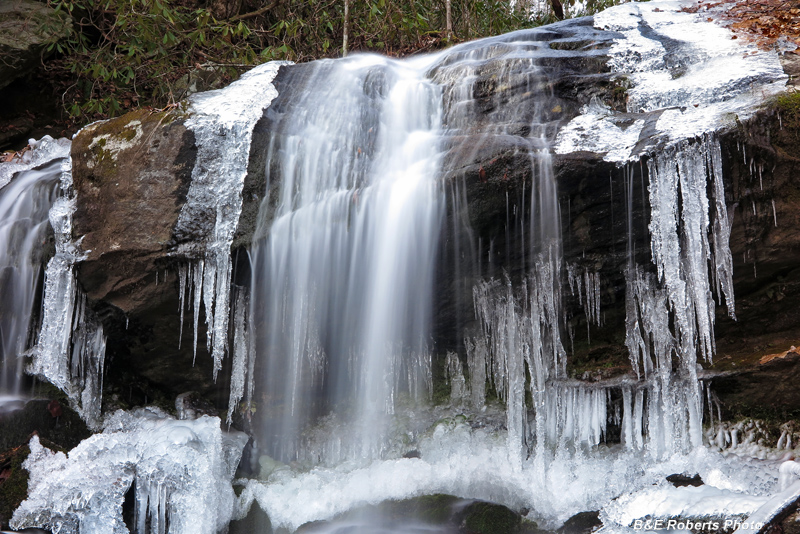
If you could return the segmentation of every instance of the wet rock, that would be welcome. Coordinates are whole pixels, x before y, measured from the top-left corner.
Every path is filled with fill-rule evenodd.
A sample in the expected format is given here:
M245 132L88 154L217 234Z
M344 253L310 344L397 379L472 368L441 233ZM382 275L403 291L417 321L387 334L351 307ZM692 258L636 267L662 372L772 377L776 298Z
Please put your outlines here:
M0 528L7 529L13 512L27 496L28 473L22 468L22 464L30 452L27 446L23 445L0 454Z
M712 382L714 391L726 412L724 416L731 418L748 417L773 421L783 421L800 417L800 392L796 386L800 377L800 354L790 352L786 357L772 360L764 364L749 365L738 371L731 371L722 376L715 377Z
M666 480L676 487L693 486L698 487L704 484L702 479L698 473L692 476L684 474L673 474L666 477Z
M354 521L376 528L390 528L394 525L403 525L413 520L434 527L443 528L442 532L455 532L461 534L544 534L534 522L523 520L520 514L502 505L484 501L468 500L445 494L435 494L396 501L386 501L381 504L354 509L331 521L317 521L303 525L296 532L310 534L318 532L329 532L331 527L339 522L346 523Z
M73 177L77 200L72 233L86 253L86 259L77 266L77 277L92 307L102 322L107 336L107 398L116 408L155 403L168 410L173 410L173 398L189 389L222 407L227 397L225 382L215 383L212 378L212 363L206 349L205 321L200 320L196 355L194 349L191 311L185 312L182 325L176 266L187 259L176 250L191 234L178 239L174 230L189 188L197 150L193 133L183 125L187 117L179 108L168 112L135 111L113 120L94 124L81 131L72 143Z
M599 518L599 512L595 511L587 511L585 512L581 512L569 518L557 531L558 534L588 534L602 525L602 521Z
M10 520L14 511L27 496L29 474L21 465L31 452L27 444L23 444L13 448L0 452L0 529L8 529ZM49 449L66 453L66 449L45 439L40 439L41 443ZM18 532L29 534L48 534L44 530L33 528L23 530Z
M184 118L175 113L152 113L146 110L139 110L110 121L93 124L81 131L73 142L73 180L78 200L73 218L73 233L76 238L82 237L81 248L88 253L86 260L79 265L78 278L90 299L107 303L125 314L137 313L161 300L158 287L151 283L174 245L173 229L189 188L196 152L193 134L183 126Z
M421 458L421 452L415 449L407 452L403 455L403 458L410 458L408 459L415 458Z
M251 506L246 516L239 520L232 521L229 525L228 534L273 534L272 526L268 515L254 502Z
M520 532L522 527L522 519L519 514L502 505L481 501L477 501L466 506L462 511L463 517L460 523L460 532L464 534L510 534Z

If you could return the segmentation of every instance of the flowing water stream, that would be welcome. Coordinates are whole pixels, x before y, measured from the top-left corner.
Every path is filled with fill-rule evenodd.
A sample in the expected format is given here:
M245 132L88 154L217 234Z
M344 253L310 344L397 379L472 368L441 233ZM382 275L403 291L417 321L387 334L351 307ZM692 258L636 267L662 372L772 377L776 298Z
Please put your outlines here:
M24 355L32 344L36 329L33 320L38 313L36 306L37 294L41 295L43 253L48 242L49 226L48 212L60 192L61 160L53 160L39 168L22 171L6 186L0 191L0 276L0 300L3 304L0 314L0 409L30 392L24 390Z

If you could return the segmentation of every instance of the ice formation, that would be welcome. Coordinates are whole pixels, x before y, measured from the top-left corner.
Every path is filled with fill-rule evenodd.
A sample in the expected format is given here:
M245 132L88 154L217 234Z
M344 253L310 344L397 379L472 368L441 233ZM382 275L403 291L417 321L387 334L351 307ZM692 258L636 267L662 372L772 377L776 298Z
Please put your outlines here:
M555 529L579 510L599 510L622 494L632 494L631 501L641 491L647 492L656 485L663 490L660 495L667 497L675 488L665 486L665 476L685 472L698 473L706 482L705 501L695 509L701 514L726 508L745 514L759 506L773 490L777 474L736 455L726 458L702 449L656 462L634 451L624 452L606 447L588 448L578 455L566 450L556 452L545 468L533 456L518 462L509 453L505 431L484 424L478 415L446 419L436 424L415 443L421 458L402 458L376 461L364 466L346 463L333 467L318 467L305 471L296 471L284 466L270 472L265 480L239 480L244 486L239 505L240 517L252 505L258 505L269 515L273 528L284 527L292 530L309 521L328 519L362 504L376 504L386 500L442 493L500 503L516 510L529 509L528 518L537 521L540 528ZM675 503L675 507L691 503L690 494L676 493L688 497ZM621 511L634 515L635 510L627 506ZM655 503L659 494L651 494Z
M587 326L587 337L591 341L590 328L591 324L602 326L602 320L600 309L601 299L600 294L601 288L599 272L592 272L589 268L582 268L577 265L567 265L567 277L570 290L572 296L576 297L585 314Z
M65 157L60 164L60 182L61 196L55 200L49 212L49 219L55 235L55 255L48 263L45 273L42 319L36 346L31 351L32 361L26 372L42 377L68 394L71 403L91 427L99 423L102 387L102 374L105 356L105 340L101 326L85 308L85 300L77 284L74 273L74 263L82 257L77 243L72 240L72 214L75 208L75 199L72 187L71 158ZM59 143L61 156L67 156L67 144Z
M242 206L242 188L246 174L253 128L277 93L272 83L279 69L286 62L270 62L250 70L226 88L192 95L189 108L190 117L185 126L194 133L198 148L197 161L192 173L192 179L186 202L180 213L175 233L196 236L189 248L199 246L199 250L180 250L184 254L197 260L191 268L194 291L194 343L197 343L197 327L201 296L205 311L208 349L214 360L213 374L216 380L228 347L228 331L231 266L230 249Z
M29 140L29 146L31 149L23 152L20 157L9 162L0 163L0 188L5 187L15 174L32 169L54 160L67 157L71 147L71 142L65 138L53 139L50 135L46 135L39 140Z
M754 496L748 493L738 492L706 485L695 487L674 487L666 483L658 487L650 488L627 494L615 500L603 509L603 521L631 528L637 520L664 521L664 526L670 519L683 521L702 522L709 519L740 520L744 519L757 510L768 501L769 496L765 495Z
M641 114L631 126L630 117L614 113L596 104L589 106L560 131L555 146L557 154L585 150L604 154L607 161L625 162L638 159L647 152L648 147L639 145L639 136L648 121L654 121L660 136L654 136L651 143L659 138L669 143L702 135L747 118L764 98L783 90L786 78L776 52L759 50L756 46L734 39L731 31L717 24L706 14L684 12L685 2L669 0L652 3L631 2L612 7L594 16L595 27L620 33L611 48L609 66L631 86L626 89L628 114Z
M22 466L30 473L28 497L15 512L11 521L12 528L42 527L61 534L125 534L129 532L122 519L122 505L128 491L133 485L135 504L135 533L140 534L214 534L225 527L233 514L235 499L231 482L248 436L238 432L222 433L219 418L205 416L192 420L178 421L155 409L140 409L131 413L120 411L105 418L103 431L85 440L67 455L44 448L36 435L30 441L31 454Z

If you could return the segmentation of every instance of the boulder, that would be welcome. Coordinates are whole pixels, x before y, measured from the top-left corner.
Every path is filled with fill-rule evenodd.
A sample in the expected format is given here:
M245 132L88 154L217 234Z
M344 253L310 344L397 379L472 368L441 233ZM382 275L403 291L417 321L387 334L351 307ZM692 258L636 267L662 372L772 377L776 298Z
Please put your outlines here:
M49 52L47 48L49 44L67 36L71 28L71 19L63 12L58 12L44 3L32 0L16 0L0 3L0 56L3 60L0 64L0 90L15 79L25 74L41 63L41 56Z
M581 512L569 518L557 531L558 534L588 534L595 530L603 524L599 517L599 512L595 511L587 511L585 512Z
M107 351L108 373L106 403L116 408L155 402L171 412L177 395L190 389L224 405L225 393L217 397L209 393L218 389L212 378L211 363L206 350L204 321L200 321L196 355L193 349L192 311L182 314L178 289L178 265L187 262L186 258L176 252L181 243L193 236L174 233L179 213L185 203L197 152L193 133L184 126L187 115L177 109L166 112L138 110L112 120L92 124L78 133L72 145L73 178L77 201L73 219L73 235L85 253L85 260L77 265L77 279L102 322L108 339Z

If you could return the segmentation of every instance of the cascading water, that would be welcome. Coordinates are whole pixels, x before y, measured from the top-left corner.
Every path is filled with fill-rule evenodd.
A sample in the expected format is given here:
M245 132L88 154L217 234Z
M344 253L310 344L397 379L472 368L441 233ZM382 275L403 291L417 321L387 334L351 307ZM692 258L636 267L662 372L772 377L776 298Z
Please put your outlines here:
M380 456L386 416L393 413L399 396L406 393L423 397L429 394L430 358L427 354L433 269L443 206L441 187L435 180L441 166L441 89L423 77L430 59L402 63L372 56L363 56L336 62L321 62L313 66L305 83L318 90L295 94L305 102L268 114L271 138L267 183L278 190L276 206L262 205L258 235L264 234L253 250L253 292L251 317L265 318L254 330L258 358L267 358L265 391L281 405L267 423L271 453L287 461L303 455L299 437L311 421L333 409L351 413L355 426L327 462Z
M41 255L48 236L49 224L48 213L59 192L61 172L61 160L55 160L39 168L19 172L15 178L0 191L0 268L0 299L3 303L0 324L0 399L7 395L14 398L22 393L24 354L29 347L34 327L32 319L37 310L34 309L37 290L41 283L42 259Z

